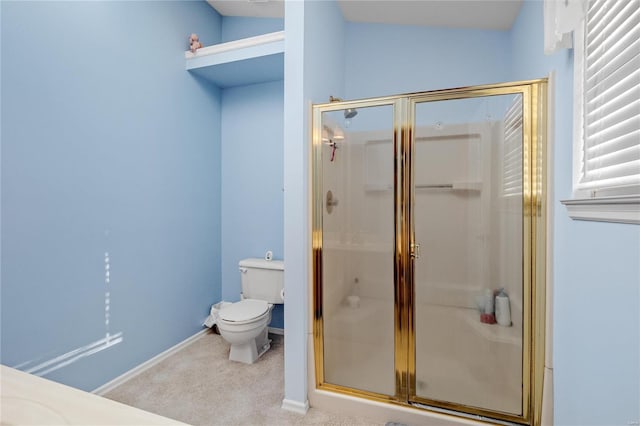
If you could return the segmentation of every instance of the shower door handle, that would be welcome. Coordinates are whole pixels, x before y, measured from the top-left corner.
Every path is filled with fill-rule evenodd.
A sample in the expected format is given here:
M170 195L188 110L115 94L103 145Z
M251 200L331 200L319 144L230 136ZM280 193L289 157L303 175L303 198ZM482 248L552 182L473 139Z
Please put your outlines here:
M413 259L417 259L420 258L420 244L415 243L411 243L410 254Z

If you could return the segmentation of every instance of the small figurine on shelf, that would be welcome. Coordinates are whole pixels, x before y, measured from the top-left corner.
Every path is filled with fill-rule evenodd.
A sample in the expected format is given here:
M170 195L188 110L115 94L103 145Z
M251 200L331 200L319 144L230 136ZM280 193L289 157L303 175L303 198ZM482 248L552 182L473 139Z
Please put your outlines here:
M202 43L200 42L198 36L194 33L189 36L190 49L192 53L195 53L197 49L203 47Z

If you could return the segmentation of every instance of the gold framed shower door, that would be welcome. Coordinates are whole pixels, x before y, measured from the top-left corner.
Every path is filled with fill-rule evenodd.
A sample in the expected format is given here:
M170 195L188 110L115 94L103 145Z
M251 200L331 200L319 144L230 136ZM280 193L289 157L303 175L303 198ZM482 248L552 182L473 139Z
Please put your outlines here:
M481 418L539 426L541 420L545 334L546 210L546 149L547 79L439 90L360 100L335 102L313 105L312 146L312 246L313 272L312 297L315 386L320 389L398 405L442 412L455 416ZM415 292L413 251L415 247L413 188L414 182L412 156L414 150L415 106L422 103L516 94L521 94L523 103L522 188L522 266L523 273L522 378L522 411L519 415L446 401L421 398L416 391L416 331L414 322ZM393 153L394 255L394 359L395 393L383 394L326 382L325 377L324 348L323 275L323 226L322 149L323 113L365 107L393 106Z

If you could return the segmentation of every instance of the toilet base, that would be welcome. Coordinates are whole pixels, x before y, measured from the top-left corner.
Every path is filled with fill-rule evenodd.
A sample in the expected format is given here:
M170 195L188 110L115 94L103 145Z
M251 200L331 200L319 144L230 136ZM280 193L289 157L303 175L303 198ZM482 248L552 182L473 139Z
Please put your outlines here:
M265 353L269 350L271 341L268 337L268 329L266 326L256 338L241 344L233 344L230 349L229 360L248 364L252 364L260 358Z

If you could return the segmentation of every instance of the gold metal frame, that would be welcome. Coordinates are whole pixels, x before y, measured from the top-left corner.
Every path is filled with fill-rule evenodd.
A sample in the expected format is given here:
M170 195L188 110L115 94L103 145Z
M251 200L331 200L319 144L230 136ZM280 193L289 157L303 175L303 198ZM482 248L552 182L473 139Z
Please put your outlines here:
M476 415L498 420L539 426L541 419L545 332L546 188L546 145L547 79L432 91L352 101L335 102L313 105L312 166L313 207L312 212L313 297L313 332L316 388L411 407L413 402L451 411L451 415ZM443 401L422 399L416 395L416 386L413 261L410 253L414 243L412 189L413 185L412 166L415 120L415 108L417 103L513 94L521 93L523 97L523 299L523 355L522 372L523 394L521 416ZM323 312L322 307L322 139L322 113L350 108L361 108L391 104L394 108L394 202L395 252L394 269L395 373L396 395L383 395L324 382Z

